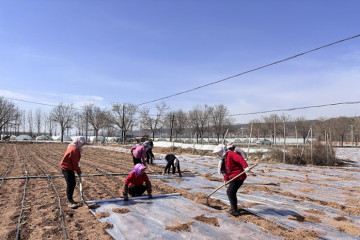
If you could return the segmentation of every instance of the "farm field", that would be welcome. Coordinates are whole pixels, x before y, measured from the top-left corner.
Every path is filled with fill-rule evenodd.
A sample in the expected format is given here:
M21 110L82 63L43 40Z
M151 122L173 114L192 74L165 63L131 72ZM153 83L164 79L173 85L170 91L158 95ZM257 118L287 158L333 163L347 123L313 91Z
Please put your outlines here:
M163 177L152 173L162 171L164 167L164 154L156 154L155 164L150 166L147 171L152 181L153 195L176 193L180 193L186 200L174 199L168 201L176 201L180 204L188 204L178 213L182 215L187 205L197 208L201 206L223 222L231 221L240 223L246 229L253 231L252 236L259 240L261 233L281 239L356 239L360 234L360 188L357 183L360 176L360 168L356 164L358 151L353 150L347 154L346 149L340 151L341 156L354 161L353 165L346 167L316 167L261 163L254 169L238 192L238 203L244 210L240 217L233 217L225 213L229 208L224 188L220 190L209 200L210 208L206 206L203 197L221 185L221 178L217 174L208 176L218 166L216 157L189 155L179 155L182 170L189 170L194 172L181 178L174 176ZM68 144L53 144L43 143L37 144L1 143L0 148L0 171L2 178L0 190L0 210L2 217L0 221L0 239L15 239L18 232L20 239L65 239L65 235L69 239L113 239L108 230L113 227L106 221L98 220L99 209L91 210L81 205L76 209L69 209L66 203L66 183L62 177L48 177L61 175L60 162ZM128 149L88 146L84 148L81 160L81 166L83 173L83 185L86 201L122 198L121 190L126 176L90 176L94 174L115 173L129 173L133 168L132 158ZM75 190L74 200L81 203L79 191ZM196 234L195 229L201 229L197 221L194 226L188 228ZM13 179L15 177L25 177L27 172L29 178ZM149 230L144 225L143 232ZM173 235L181 239L182 235ZM166 204L165 197L162 201ZM174 213L174 218L179 217ZM42 178L30 178L36 176Z

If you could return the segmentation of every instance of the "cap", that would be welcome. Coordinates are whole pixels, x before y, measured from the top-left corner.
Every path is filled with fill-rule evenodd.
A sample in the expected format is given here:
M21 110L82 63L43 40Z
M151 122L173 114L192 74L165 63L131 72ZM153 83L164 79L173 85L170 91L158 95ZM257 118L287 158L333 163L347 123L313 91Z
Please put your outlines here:
M234 142L229 142L228 144L227 142L227 147L228 149L234 147L235 147L233 143Z

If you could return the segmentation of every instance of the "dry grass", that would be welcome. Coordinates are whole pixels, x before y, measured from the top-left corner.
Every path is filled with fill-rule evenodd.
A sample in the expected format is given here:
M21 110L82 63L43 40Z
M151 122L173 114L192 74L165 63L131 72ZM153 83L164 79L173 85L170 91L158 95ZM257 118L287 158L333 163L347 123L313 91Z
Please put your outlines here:
M335 153L333 148L331 147L328 154L326 147L322 144L316 141L313 145L312 159L311 156L311 150L309 145L305 150L303 156L301 156L303 149L301 148L287 148L285 156L285 163L291 164L310 165L333 166L342 164L339 160L335 158ZM284 153L282 149L278 148L271 148L268 152L264 153L259 152L251 154L250 153L251 159L258 160L264 162L275 162L284 163Z

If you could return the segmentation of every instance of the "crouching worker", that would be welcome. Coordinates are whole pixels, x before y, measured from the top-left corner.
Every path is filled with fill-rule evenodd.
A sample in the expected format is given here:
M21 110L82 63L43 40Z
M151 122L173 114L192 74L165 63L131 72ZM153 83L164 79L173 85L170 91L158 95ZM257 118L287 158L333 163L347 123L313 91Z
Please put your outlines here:
M152 192L151 183L148 178L147 174L145 173L146 167L141 164L136 164L134 170L130 172L124 183L123 192L124 200L128 202L128 194L129 194L133 197L140 196L147 190L148 195L149 199L152 199ZM145 182L145 185L142 184Z
M224 175L224 181L228 181L235 177L244 171L248 171L248 165L244 159L240 156L234 152L228 150L223 144L219 144L215 149L213 153L217 153L220 157L219 167L219 171ZM227 192L228 197L230 202L231 209L227 212L234 216L241 215L238 211L237 202L237 198L236 194L238 190L241 186L246 178L246 173L235 179L228 185Z
M86 141L84 137L76 137L73 142L69 144L66 152L61 162L61 168L65 178L67 185L66 193L67 195L67 202L69 207L72 208L76 208L78 203L73 200L73 195L76 184L75 176L74 171L76 171L78 175L81 175L80 162L81 155L82 149L81 147L86 143Z
M165 159L167 162L167 164L164 170L163 175L167 174L166 173L167 170L169 175L170 173L170 167L172 167L172 174L176 173L175 172L175 168L177 168L179 173L179 176L182 177L182 175L180 169L180 163L178 159L173 154L170 154L166 155Z
M142 145L139 145L132 147L130 151L131 151L133 158L134 166L139 163L141 164L142 163L146 166L145 158L146 152L146 148Z

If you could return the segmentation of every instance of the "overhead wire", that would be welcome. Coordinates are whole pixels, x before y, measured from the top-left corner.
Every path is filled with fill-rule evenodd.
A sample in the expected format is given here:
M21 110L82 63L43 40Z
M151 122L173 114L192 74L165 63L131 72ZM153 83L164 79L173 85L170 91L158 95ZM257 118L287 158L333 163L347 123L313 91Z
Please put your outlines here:
M323 48L327 47L349 40L359 37L360 37L360 34L354 36L337 41L317 48L286 58L266 65L246 71L226 78L216 81L197 87L187 90L174 94L164 97L142 103L136 105L138 106L162 100L176 96L183 94L203 88L212 85L240 76L245 74L265 68L276 64L290 60L309 53L319 50Z
M164 97L150 101L142 103L136 105L138 106L162 100L189 92L193 91L215 84L234 78L245 74L265 68L270 66L290 60L309 53L319 50L323 48L327 47L346 41L356 38L360 36L360 34L354 36L337 41L317 48L286 58L266 65L246 71L226 78L213 82L194 88L174 94ZM344 102L340 103L328 104L313 106L300 107L296 108L284 109L271 110L259 112L248 113L236 114L231 114L227 116L234 116L249 115L262 113L266 113L282 111L291 111L300 109L313 108L329 106L335 105L346 104L355 104L360 103L357 101L355 102ZM14 98L4 97L5 98L13 100L18 101L49 106L56 107L57 105L42 103ZM82 110L84 109L75 108L73 109Z

